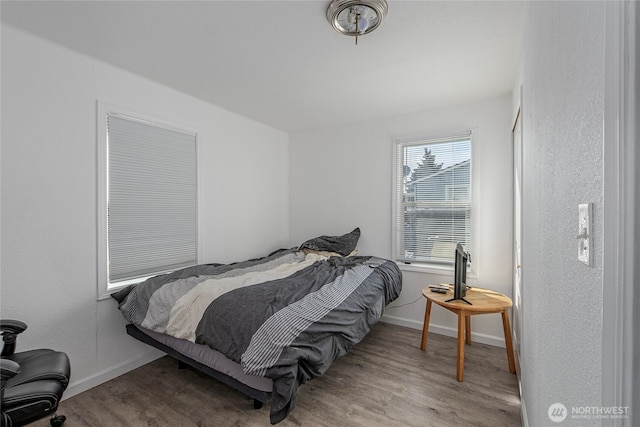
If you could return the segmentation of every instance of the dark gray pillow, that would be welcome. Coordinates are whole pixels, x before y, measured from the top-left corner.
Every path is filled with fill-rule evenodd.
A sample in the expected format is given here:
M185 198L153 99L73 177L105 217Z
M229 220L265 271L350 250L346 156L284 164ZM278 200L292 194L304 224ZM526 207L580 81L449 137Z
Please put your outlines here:
M339 236L321 236L305 241L299 248L299 250L308 249L319 251L326 251L339 253L343 256L347 256L355 250L360 236L360 228L355 228L352 232Z

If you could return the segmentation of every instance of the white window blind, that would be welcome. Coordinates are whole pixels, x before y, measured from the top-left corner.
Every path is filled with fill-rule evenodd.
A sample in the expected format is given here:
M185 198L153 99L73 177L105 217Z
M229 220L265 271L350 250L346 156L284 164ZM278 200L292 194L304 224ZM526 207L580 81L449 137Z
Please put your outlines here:
M195 264L197 259L197 184L196 161L196 135L123 115L108 113L107 119L107 193L108 285L126 280L143 277Z
M471 227L471 132L444 138L396 142L395 165L396 173L394 195L395 199L394 228L395 256L397 261L408 263L453 264L456 243L461 243L469 253L473 250Z

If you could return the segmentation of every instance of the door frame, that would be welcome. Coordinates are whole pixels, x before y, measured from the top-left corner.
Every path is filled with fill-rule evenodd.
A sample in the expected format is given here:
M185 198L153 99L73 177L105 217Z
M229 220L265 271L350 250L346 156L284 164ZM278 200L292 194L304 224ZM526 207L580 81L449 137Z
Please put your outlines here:
M522 87L520 87L520 103L514 121L512 129L513 178L513 237L512 260L512 277L513 283L512 294L513 298L512 319L512 334L516 363L516 370L519 383L521 379L520 376L520 355L522 352L522 293L523 285L522 270L521 266L522 262L522 230L521 226L523 213L522 206L522 148L523 142L522 129ZM520 174L519 181L517 178L518 168ZM516 129L519 128L519 135L516 136ZM520 247L517 248L516 240L520 243ZM519 142L519 148L515 145ZM519 153L519 159L515 158ZM515 196L519 193L519 199ZM518 224L521 224L518 230ZM515 279L517 274L518 280Z
M634 310L640 298L640 292L634 292L634 285L640 278L638 265L640 233L636 218L640 212L637 206L640 201L640 186L635 184L640 176L640 170L637 166L640 161L640 150L635 147L635 139L639 132L635 118L638 112L636 88L639 82L635 72L639 47L636 38L639 9L634 1L625 0L618 2L605 2L605 75L603 163L603 271L602 396L603 406L629 407L628 418L611 420L613 426L631 426L640 422L640 385L638 369L634 369L633 358L639 354L639 344L634 342L634 315Z

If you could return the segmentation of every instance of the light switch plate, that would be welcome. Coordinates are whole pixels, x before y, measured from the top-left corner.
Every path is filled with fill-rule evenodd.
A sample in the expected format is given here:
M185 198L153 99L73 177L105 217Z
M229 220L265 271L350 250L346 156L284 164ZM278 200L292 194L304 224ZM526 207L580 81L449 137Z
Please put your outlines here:
M592 265L592 207L593 203L579 204L579 222L577 240L578 238L578 260L590 266Z

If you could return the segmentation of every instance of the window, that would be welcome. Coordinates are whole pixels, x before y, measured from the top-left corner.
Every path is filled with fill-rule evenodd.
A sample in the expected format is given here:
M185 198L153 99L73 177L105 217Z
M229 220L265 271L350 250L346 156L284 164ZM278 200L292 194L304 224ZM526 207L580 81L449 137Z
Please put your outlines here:
M99 120L100 130L99 145L99 258L99 297L103 297L123 286L143 280L147 277L197 263L197 190L196 167L196 134L152 121L99 104Z
M461 243L467 252L472 252L473 246L471 228L472 207L471 202L471 132L445 138L404 141L395 141L395 151L394 218L393 222L394 256L396 261L407 264L424 264L445 266L454 263L454 251L457 242Z

